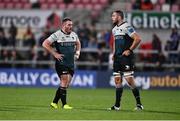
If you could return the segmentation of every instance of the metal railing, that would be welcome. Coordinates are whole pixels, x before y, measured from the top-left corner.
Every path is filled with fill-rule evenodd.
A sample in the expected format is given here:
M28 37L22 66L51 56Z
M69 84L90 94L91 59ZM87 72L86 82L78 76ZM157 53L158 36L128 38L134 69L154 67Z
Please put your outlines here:
M36 68L36 65L50 65L48 66L53 67L54 64L54 60L53 59L47 60L36 60L38 59L32 60L2 60L1 58L0 63L0 64L4 64L4 63L12 65L16 65L20 64L27 65L35 65ZM146 67L150 67L155 68L161 66L161 67L169 69L174 68L180 68L180 63L170 63L172 64L167 63L159 64L160 63L147 62L143 60L138 60L140 61L136 61L135 66L138 68ZM104 66L108 68L109 68L110 64L108 61L102 62L98 61L98 58L96 61L86 60L81 60L81 59L75 62L77 67L80 66L85 66L83 67L90 66L95 67ZM12 51L10 50L15 50L19 52L22 52L31 50L32 48L29 47L0 47L0 51L5 50ZM137 55L137 58L139 58L139 54L158 54L158 51L154 50L142 50L138 49L134 51L135 55ZM81 51L81 55L82 53L86 54L93 53L97 54L99 50L98 49L84 48ZM43 51L45 50L41 47L35 47L37 48L33 48L34 49L35 53L38 53L39 51ZM101 49L102 53L109 54L110 54L110 50L108 49ZM174 54L178 54L180 52L176 51L168 51L168 53Z

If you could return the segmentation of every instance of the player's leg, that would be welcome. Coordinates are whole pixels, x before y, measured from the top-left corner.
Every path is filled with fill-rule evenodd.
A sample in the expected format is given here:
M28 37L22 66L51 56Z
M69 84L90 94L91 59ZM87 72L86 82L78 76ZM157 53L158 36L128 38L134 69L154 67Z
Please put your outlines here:
M65 109L71 109L73 108L68 105L67 104L67 99L66 101L67 93L67 89L70 83L72 78L70 74L68 73L69 74L65 74L61 75L61 98L60 96L62 103L63 106L61 106Z
M69 70L69 74L67 75L67 79L66 88L68 88L71 82L74 72L75 71ZM65 109L71 109L74 108L66 104L62 107ZM66 95L63 96L67 96L67 92L66 91ZM65 97L65 99L66 99L66 98Z
M61 82L60 84L61 88L61 92L60 90L61 98L60 96L62 103L63 107L66 103L67 105L66 99L67 95L66 97L67 93L67 89L68 81L68 75L70 74L63 74L63 76L62 74L60 78Z
M57 103L58 105L58 102L61 97L62 89L61 84L60 85L56 91L53 101L51 104L51 107L56 108L58 108ZM61 75L62 75L65 68L63 66L59 65L57 61L56 60L55 66L56 72L59 78L59 81L61 79ZM59 82L61 83L61 81Z
M119 75L117 75L113 78L115 79L116 93L116 98L115 105L116 107L120 107L120 103L123 90L122 83L122 79L120 73Z
M61 81L60 82L60 86L57 90L54 98L53 103L51 103L51 105L53 108L57 108L57 104L59 100L60 99L61 99L62 105L63 108L66 109L71 109L73 108L68 105L67 104L66 98L67 96L67 89L69 85L71 78L72 78L70 74L62 74L59 76Z
M113 73L114 77L115 84L116 90L116 95L115 93L116 97L115 100L115 104L110 108L108 109L111 110L120 110L120 105L121 97L123 92L122 81L122 77L121 79L122 75L121 77L120 73L115 72Z
M135 84L134 77L134 63L133 59L134 61L134 57L135 56L131 55L124 58L125 59L122 65L123 76L126 80L131 88L134 96L136 100L136 108L139 107L139 109L143 109L143 107L141 103L139 90L138 89Z
M70 71L70 74L69 72L67 79L68 77L67 88L68 88L71 82L72 78L74 74L74 72Z
M143 108L140 98L140 94L138 88L137 88L134 80L133 71L129 71L131 72L124 72L124 77L128 83L130 87L132 90L134 96L136 100L136 108L134 109L139 110L139 109L142 110Z
M62 100L62 95L66 94L66 86L65 81L63 75L61 75L60 73L58 74L61 81L60 80L60 85L56 91L55 98L54 96L53 103L51 103L51 105L53 108L57 108L57 105L60 98L61 100L63 105L67 104L66 103L66 99L64 99L64 96Z
M64 107L65 104L66 106L66 97L67 91L66 91L69 84L69 79L72 79L70 78L69 77L69 72L67 68L63 66L58 64L57 62L55 66L56 67L56 71L61 81L60 80L60 85L57 90L54 98L52 104L51 102L51 107L56 108L57 108L57 104L60 99L61 99L63 107Z

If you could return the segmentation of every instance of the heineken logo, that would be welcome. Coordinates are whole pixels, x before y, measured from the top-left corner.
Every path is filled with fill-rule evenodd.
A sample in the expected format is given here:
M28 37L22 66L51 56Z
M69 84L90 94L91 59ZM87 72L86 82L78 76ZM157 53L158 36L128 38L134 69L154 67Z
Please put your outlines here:
M165 13L147 12L148 13L142 12L134 12L132 13L127 13L126 18L128 22L129 23L136 28L151 28L164 29L175 28L175 27L179 29L180 29L180 13Z

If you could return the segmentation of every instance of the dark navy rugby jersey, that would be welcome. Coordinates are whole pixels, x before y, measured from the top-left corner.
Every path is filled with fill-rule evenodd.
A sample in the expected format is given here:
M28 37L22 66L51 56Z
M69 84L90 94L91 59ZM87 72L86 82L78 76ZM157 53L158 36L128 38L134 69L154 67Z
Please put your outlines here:
M47 40L51 42L52 44L53 42L58 53L63 54L64 54L64 55L63 59L59 61L60 60L55 60L61 65L62 65L72 68L74 68L74 57L75 51L76 41L78 41L79 40L77 34L74 32L69 33L71 34L66 34L61 30L59 30L57 31L50 36Z
M114 37L115 41L115 56L121 56L124 51L128 49L129 49L133 42L133 39L131 38L132 34L136 33L135 32L134 28L127 23L128 22L123 22L122 24L118 25L117 25L112 29L112 33Z

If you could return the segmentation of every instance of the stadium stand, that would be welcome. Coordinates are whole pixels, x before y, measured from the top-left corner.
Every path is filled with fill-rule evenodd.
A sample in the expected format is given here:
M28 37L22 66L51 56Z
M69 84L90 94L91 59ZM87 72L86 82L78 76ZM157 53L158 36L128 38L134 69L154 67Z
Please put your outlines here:
M34 0L11 0L13 1L6 0L1 0L0 4L0 8L5 9L3 8L8 9L29 9L31 5L32 8L34 8L33 5L35 4L39 4L39 7L41 9L58 9L56 8L64 10L65 9L72 9L79 8L84 9L88 8L86 9L97 10L101 10L108 5L108 0L74 0L70 3L66 3L62 0L38 0L40 1ZM38 8L38 7L34 7L37 8Z
M178 0L72 0L67 3L63 0L2 0L0 2L0 9L4 9L21 10L25 9L29 10L33 9L46 10L53 9L51 10L57 9L61 10L65 12L65 16L71 16L74 20L75 24L74 29L78 34L82 44L82 50L80 60L76 62L79 69L102 69L104 70L109 68L109 55L111 51L111 25L110 16L111 12L115 9L121 9L125 11L131 12L138 11L146 11L150 12L154 11L163 12L178 12L180 9L180 5ZM41 48L41 43L51 32L48 27L43 28L39 34L42 36L36 36L37 33L29 29L24 37L25 38L18 38L16 34L15 37L9 37L10 33L9 28L0 27L0 51L1 49L0 58L0 63L1 67L33 67L46 68L53 67L53 58L46 51ZM174 31L170 29L165 29L161 31L154 29L152 34L152 30L144 29L136 29L142 36L143 41L140 47L134 52L138 55L136 59L139 60L137 64L136 63L137 69L142 70L147 67L150 69L154 70L160 66L165 70L168 70L169 68L174 69L180 71L180 55L179 53L180 49L179 45L180 37L179 30ZM153 48L153 33L156 33L158 37L161 44L161 51ZM152 59L152 55L158 56L155 61ZM32 38L27 34L32 34ZM12 45L12 41L17 42ZM29 44L28 39L31 39ZM175 49L170 47L175 46ZM25 54L28 52L30 55ZM24 33L26 32L24 31L20 34Z

